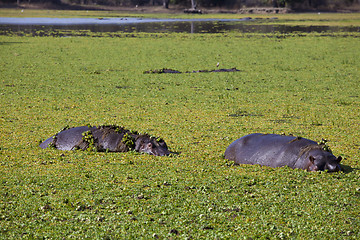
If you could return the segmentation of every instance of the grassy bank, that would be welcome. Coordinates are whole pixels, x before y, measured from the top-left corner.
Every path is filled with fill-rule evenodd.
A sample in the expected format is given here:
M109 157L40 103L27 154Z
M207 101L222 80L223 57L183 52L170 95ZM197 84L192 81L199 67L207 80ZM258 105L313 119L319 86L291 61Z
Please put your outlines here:
M134 34L116 38L73 37L69 38L0 36L0 166L0 238L66 238L130 239L141 238L206 239L237 238L356 239L360 237L359 199L360 193L359 125L360 113L359 61L360 45L357 37L325 36L310 34L299 37L292 35L249 35L230 33L226 34ZM224 150L235 139L252 132L295 134L318 141L327 138L334 154L343 156L345 172L332 174L313 173L285 168L274 169L256 166L235 166L223 159ZM78 126L88 124L116 124L163 137L171 150L179 153L166 158L132 153L65 152L40 149L37 144L67 125ZM223 68L237 67L241 72L226 73L142 74L147 70L167 67L183 71L215 68L218 61Z

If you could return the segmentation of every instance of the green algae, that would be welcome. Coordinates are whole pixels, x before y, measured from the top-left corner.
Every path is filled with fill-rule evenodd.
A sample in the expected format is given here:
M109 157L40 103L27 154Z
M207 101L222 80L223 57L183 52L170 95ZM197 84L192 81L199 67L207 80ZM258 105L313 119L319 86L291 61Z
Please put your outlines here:
M135 144L134 139L130 134L126 133L125 133L121 141L131 150L134 150L135 148Z
M82 136L83 143L81 143L81 145L85 144L85 147L81 146L81 149L85 150L85 149L89 151L97 151L97 147L95 145L95 139L93 135L91 130L89 130L82 133L83 138Z
M359 149L359 82L360 70L358 36L346 34L247 34L227 33L223 34L135 34L131 37L36 37L0 36L0 104L0 238L95 238L119 239L154 238L232 239L251 238L304 238L359 239ZM254 166L235 166L222 158L227 146L239 137L254 132L291 134L315 140L325 138L335 156L341 155L345 172L331 174L323 173L311 173L300 170ZM171 151L179 153L166 157L157 157L144 154L46 150L38 148L38 140L50 136L64 125L83 126L90 122L97 125L113 123L164 137ZM184 72L190 69L214 69L217 63L223 68L237 67L241 72L194 74L142 74L147 69L172 68Z

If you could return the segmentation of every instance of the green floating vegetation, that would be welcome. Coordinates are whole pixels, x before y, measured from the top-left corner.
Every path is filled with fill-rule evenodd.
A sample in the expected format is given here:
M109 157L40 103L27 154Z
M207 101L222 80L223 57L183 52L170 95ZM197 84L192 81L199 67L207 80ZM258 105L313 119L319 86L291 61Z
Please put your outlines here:
M328 140L324 139L322 139L319 143L320 146L322 146L322 149L328 152L332 153L332 149L331 151L329 144L328 146Z
M91 130L89 130L82 133L82 137L83 135L82 139L86 145L85 149L87 149L89 151L95 151L96 153L97 149L94 136L93 135Z
M122 33L99 37L60 37L0 36L0 239L60 239L64 237L78 239L154 239L360 239L360 181L360 134L358 130L360 123L360 47L358 33L341 33L257 34L228 33L218 34L150 34L134 33L132 37ZM307 172L299 169L262 167L255 165L236 165L223 159L223 154L229 144L240 137L255 132L285 134L316 140L324 138L335 156L343 156L341 163L345 171L331 174L323 172ZM106 123L113 123L164 137L169 148L174 153L167 158L129 152L120 154L88 151L50 151L39 148L38 141L51 136L64 125L84 126L89 122L97 126ZM190 69L215 69L218 62L221 68L236 67L242 71L229 74L142 74L145 69L160 69L166 67L184 72ZM84 136L91 145L91 134Z
M121 141L131 150L134 150L135 148L135 140L130 134L126 133L125 133Z

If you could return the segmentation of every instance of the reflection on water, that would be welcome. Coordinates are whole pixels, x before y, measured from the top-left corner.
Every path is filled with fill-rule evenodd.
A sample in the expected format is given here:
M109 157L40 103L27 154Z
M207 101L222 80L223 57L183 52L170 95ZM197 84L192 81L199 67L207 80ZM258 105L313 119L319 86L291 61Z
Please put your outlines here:
M253 24L257 21L251 20L250 22L244 23L244 21L202 21L196 20L194 21L188 20L182 21L158 22L145 22L122 24L79 24L73 25L69 24L63 25L12 25L0 25L0 34L5 34L8 32L22 32L37 35L45 32L67 30L85 30L93 32L124 32L128 33L135 32L158 33L182 32L187 33L222 33L231 31L235 32L250 33L279 33L308 32L360 32L360 27L342 27L320 26L291 26L270 24Z

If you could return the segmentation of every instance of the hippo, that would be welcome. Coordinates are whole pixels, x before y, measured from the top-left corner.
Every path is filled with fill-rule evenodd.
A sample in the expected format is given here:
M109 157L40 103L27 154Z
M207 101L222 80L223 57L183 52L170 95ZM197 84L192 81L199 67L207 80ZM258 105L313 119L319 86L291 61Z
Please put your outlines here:
M83 126L71 128L65 128L55 135L42 142L39 146L44 149L50 146L60 150L77 150L75 149L113 152L126 152L132 150L143 153L146 153L157 156L165 156L170 154L170 153L166 144L161 138L152 137L147 134L140 134L136 132L124 129L125 128L112 125L105 125L101 126Z
M257 164L272 167L277 167L288 166L293 169L297 168L309 171L321 171L336 172L342 170L340 164L341 156L336 158L325 143L319 144L316 142L305 138L272 134L253 133L242 137L229 145L225 152L225 159L231 160L235 162L235 164Z

